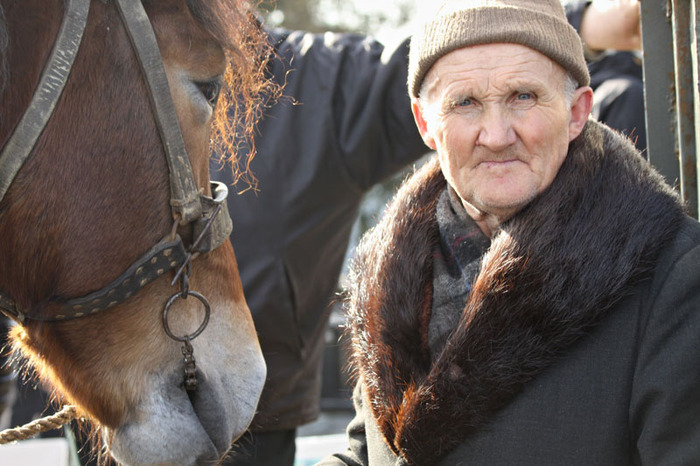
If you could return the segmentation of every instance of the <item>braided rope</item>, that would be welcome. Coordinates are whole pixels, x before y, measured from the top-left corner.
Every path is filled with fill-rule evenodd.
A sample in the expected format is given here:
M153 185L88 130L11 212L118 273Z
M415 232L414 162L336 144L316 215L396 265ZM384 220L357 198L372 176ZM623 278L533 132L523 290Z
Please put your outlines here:
M38 419L22 426L4 430L0 432L0 445L15 441L28 439L40 433L59 428L75 419L77 414L75 406L69 405L65 405L61 411L53 415Z

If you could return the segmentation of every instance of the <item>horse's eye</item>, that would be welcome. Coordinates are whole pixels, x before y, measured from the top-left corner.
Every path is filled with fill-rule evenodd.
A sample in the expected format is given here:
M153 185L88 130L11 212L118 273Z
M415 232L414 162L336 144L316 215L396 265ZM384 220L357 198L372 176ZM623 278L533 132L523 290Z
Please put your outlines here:
M214 79L209 81L203 82L199 82L195 83L198 88L204 97L211 106L215 107L219 97L221 89L221 83L219 79Z

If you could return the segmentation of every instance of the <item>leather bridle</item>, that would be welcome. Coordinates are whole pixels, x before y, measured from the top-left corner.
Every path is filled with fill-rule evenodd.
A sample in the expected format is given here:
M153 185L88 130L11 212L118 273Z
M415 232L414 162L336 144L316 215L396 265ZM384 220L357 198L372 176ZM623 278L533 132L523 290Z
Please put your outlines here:
M168 163L170 187L170 206L174 222L173 231L138 259L117 278L104 287L89 294L55 303L61 309L57 313L45 314L20 309L7 294L0 292L0 311L20 324L29 319L45 321L63 321L98 313L125 301L151 282L172 270L177 270L172 285L179 281L181 290L173 295L167 303L163 313L163 323L169 336L188 345L190 340L201 333L209 318L209 302L200 294L189 290L187 282L191 261L200 254L211 251L223 243L233 229L226 202L228 190L224 184L211 181L212 197L201 194L196 185L176 115L163 63L152 26L140 0L115 0L148 86L151 104ZM30 104L12 135L0 154L0 201L2 201L12 182L31 152L53 112L67 81L83 35L91 0L67 0L66 9L56 42ZM171 333L167 321L168 311L175 298L184 298L193 295L205 305L206 315L202 326L190 336L177 337ZM192 225L194 242L187 247L176 231L178 227Z

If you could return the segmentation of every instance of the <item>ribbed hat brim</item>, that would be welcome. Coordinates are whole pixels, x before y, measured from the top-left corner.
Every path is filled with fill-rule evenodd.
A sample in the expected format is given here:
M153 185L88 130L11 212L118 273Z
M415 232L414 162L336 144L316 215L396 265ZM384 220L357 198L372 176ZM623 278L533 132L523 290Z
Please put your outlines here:
M459 48L490 43L510 43L524 45L540 52L559 64L573 76L581 86L590 84L590 78L585 61L582 42L576 31L566 21L563 11L552 10L551 14L545 11L505 5L492 5L462 10L438 17L424 26L411 40L408 79L408 89L410 94L417 97L422 83L427 73L439 58Z

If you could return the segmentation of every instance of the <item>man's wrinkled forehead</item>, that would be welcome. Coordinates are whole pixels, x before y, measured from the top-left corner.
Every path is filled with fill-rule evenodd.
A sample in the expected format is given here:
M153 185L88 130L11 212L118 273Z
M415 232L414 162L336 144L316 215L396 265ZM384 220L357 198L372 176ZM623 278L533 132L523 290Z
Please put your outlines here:
M555 72L563 82L566 72L562 67L548 57L533 49L523 45L506 43L494 43L460 48L449 53L438 59L425 76L421 89L420 98L429 100L437 87L447 85L451 79L458 79L463 83L486 79L483 74L475 73L485 68L489 62L495 62L499 67L487 66L493 67L493 78L497 81L500 75L507 76L511 79L515 76L528 75L535 79Z

